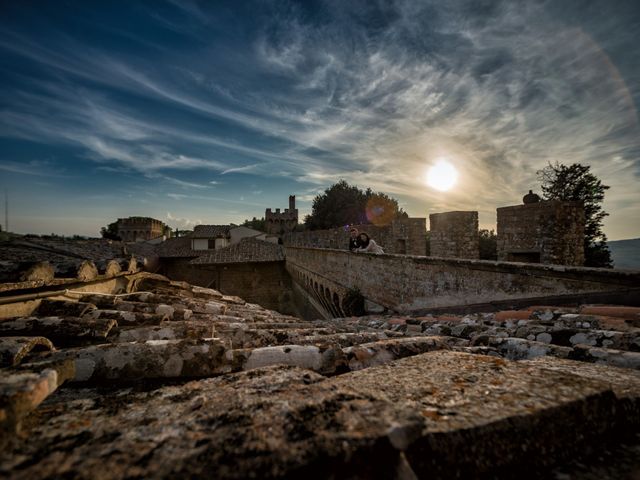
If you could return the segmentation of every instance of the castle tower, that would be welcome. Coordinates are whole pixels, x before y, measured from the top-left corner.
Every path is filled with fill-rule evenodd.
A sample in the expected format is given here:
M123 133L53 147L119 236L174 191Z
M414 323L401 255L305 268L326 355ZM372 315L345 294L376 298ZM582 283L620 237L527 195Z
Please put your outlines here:
M267 208L265 212L266 231L270 234L281 235L295 230L298 222L298 211L295 207L295 195L289 195L289 208L286 208L282 213L278 207L274 213L271 208Z
M583 203L552 200L541 201L539 197L531 192L522 199L524 204L497 208L497 246L498 260L550 264L580 266L584 265L584 240L585 216Z

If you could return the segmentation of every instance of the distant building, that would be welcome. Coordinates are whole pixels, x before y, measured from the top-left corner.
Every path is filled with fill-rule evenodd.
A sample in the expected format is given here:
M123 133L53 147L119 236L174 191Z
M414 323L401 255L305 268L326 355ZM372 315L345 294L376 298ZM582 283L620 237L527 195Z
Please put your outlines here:
M147 217L130 217L117 219L117 229L118 235L123 241L132 242L148 241L163 237L166 233L167 226L162 221Z
M295 195L289 195L289 208L285 209L282 213L278 207L274 213L270 208L266 208L265 217L265 228L268 234L282 235L294 231L298 223L298 211L295 207Z
M245 226L232 225L199 225L195 227L193 232L190 236L191 240L191 248L193 251L214 250L218 250L237 243L244 238L251 238L273 242L277 242L277 237L265 233Z
M172 238L160 245L157 251L161 262L160 272L176 280L183 280L201 286L215 288L226 294L233 295L242 295L247 301L258 303L272 309L284 312L290 312L290 279L284 267L284 249L278 242L278 237L243 226L229 225L197 225L190 236Z

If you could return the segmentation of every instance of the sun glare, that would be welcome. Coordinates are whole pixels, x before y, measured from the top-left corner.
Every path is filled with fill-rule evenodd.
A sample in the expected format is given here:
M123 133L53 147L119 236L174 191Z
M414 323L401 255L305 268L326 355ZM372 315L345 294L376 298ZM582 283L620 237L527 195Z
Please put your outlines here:
M457 182L458 173L454 166L451 163L444 159L440 159L427 171L426 181L429 186L440 191L446 191L452 188Z

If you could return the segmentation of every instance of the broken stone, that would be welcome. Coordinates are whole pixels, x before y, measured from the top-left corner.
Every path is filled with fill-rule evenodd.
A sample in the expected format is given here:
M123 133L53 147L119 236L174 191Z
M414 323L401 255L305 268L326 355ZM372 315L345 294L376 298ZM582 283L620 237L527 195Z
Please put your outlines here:
M54 350L53 344L47 338L41 337L0 337L0 367L8 367L18 365L22 360L26 356L33 350Z
M611 349L592 347L585 345L576 345L569 357L571 359L631 369L640 369L640 353L636 352L630 352Z
M581 328L593 328L595 329L600 328L600 322L598 318L591 315L575 314L562 314L558 320L557 325L561 325L566 327Z
M93 382L110 380L131 381L145 379L186 377L185 378L207 377L219 374L230 362L224 358L225 348L220 340L214 339L188 340L154 340L143 342L104 344L75 349L70 349L52 353L47 358L52 360L73 359L75 363L75 376L73 380L77 382Z
M136 258L133 256L130 257L127 267L127 272L129 273L133 273L137 271L138 271L138 266Z
M384 364L397 359L420 354L436 350L449 349L445 339L441 337L420 337L414 338L391 339L344 348L344 352L347 357L350 370L356 370Z
M510 360L515 360L532 359L537 357L549 355L561 358L568 358L572 350L571 348L554 345L520 338L482 337L477 337L472 344L472 346L486 346L496 350L504 357Z
M27 414L35 409L41 402L59 387L57 370L47 369L39 373L17 373L0 375L0 433L4 432L0 437L0 448L8 439L8 433L14 433L20 430L20 422Z
M332 374L342 371L346 371L346 356L338 346L319 346L309 345L305 346L295 345L285 345L244 350L234 350L230 353L234 361L222 371L230 372L240 370L249 370L262 367L276 365L286 365L309 369L322 374Z
M98 275L98 270L96 266L93 262L88 260L85 260L79 265L76 276L78 280L83 282L95 280Z
M109 278L114 277L118 275L122 272L122 269L118 261L114 260L109 260L107 263L105 271L105 276Z

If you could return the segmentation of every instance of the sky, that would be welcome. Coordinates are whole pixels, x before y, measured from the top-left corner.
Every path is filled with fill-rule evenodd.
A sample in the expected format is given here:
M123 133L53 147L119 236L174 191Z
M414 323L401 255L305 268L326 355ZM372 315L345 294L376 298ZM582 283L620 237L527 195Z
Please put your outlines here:
M310 212L313 198L339 180L392 195L413 218L453 210L479 210L481 228L495 229L497 207L519 204L529 189L541 192L536 172L552 162L586 164L607 186L605 232L611 240L640 237L640 128L637 117L640 100L640 4L636 1L509 0L259 1L38 1L0 2L0 187L9 197L9 229L14 232L97 236L101 227L123 216L151 216L181 230L199 224L224 224L264 216L264 208L287 208L289 194L295 194L301 217ZM445 158L459 172L456 186L442 193L425 182L427 168ZM6 229L3 207L0 222Z

